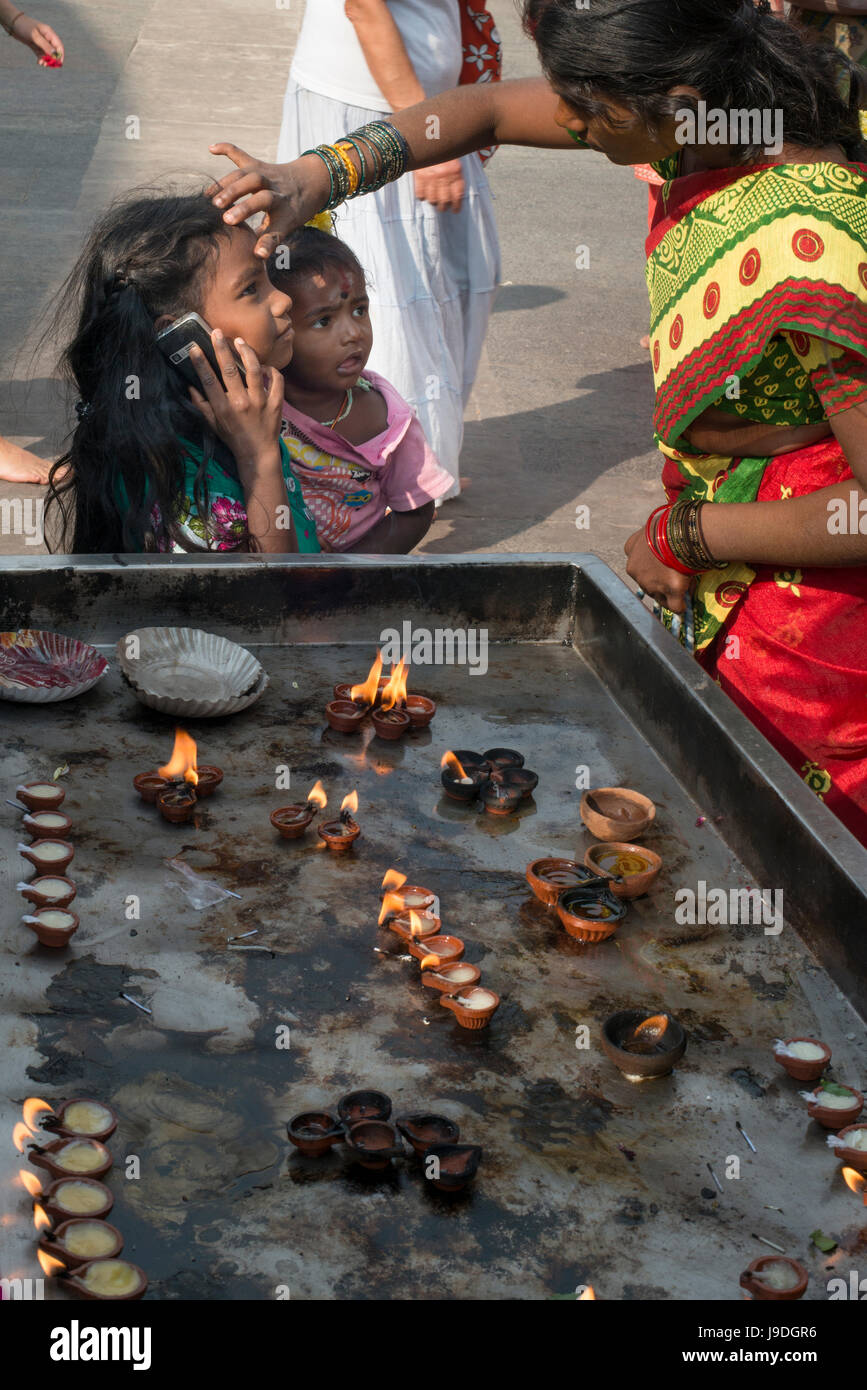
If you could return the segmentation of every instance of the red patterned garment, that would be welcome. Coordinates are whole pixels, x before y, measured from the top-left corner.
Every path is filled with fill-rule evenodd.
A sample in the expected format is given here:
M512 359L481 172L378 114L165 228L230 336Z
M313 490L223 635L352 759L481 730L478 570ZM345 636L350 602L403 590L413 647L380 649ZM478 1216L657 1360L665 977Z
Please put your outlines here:
M463 51L463 64L458 85L467 85L482 82L500 81L502 76L502 49L498 31L492 15L486 10L467 0L459 0ZM478 151L483 164L492 157L498 147L494 145Z

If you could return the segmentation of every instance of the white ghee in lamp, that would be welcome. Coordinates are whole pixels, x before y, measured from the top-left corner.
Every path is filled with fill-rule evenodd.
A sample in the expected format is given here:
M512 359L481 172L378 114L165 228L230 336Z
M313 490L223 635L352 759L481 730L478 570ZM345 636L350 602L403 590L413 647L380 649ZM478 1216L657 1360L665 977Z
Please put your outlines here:
M475 972L474 966L468 965L459 965L442 977L453 983L462 983L473 979Z
M786 1045L785 1052L789 1055L802 1060L819 1060L825 1057L826 1053L824 1049L817 1044L805 1041L796 1041Z
M91 1102L79 1101L67 1106L63 1113L63 1126L80 1134L90 1135L100 1133L110 1127L112 1120L110 1112L103 1107Z
M779 1292L787 1291L795 1288L800 1282L800 1277L789 1265L781 1261L776 1261L764 1265L761 1270L755 1273L756 1280Z
M857 1098L854 1094L844 1095L837 1095L819 1090L813 1093L812 1098L817 1104L825 1108L843 1110L852 1108L857 1102Z
M37 915L38 921L49 927L64 929L68 929L73 925L74 919L73 915L61 909L43 909Z
M114 1250L117 1242L114 1233L103 1223L96 1220L72 1227L64 1236L64 1246L72 1255L85 1256L92 1259L104 1256Z
M119 1297L132 1292L139 1286L139 1277L131 1265L122 1260L106 1259L90 1267L82 1278L82 1282L88 1290L100 1296Z
M35 891L41 896L49 899L62 897L70 892L70 886L63 878L47 877L41 880L37 885Z
M66 845L59 841L46 840L35 848L31 846L27 847L33 858L45 863L56 862L67 857L69 853Z
M63 829L67 823L67 818L57 812L41 812L31 813L31 821L38 825L39 829L52 830Z
M38 783L26 787L25 789L28 795L33 798L52 800L56 800L58 793L57 785L44 783Z
M56 1164L64 1169L73 1172L86 1173L102 1166L104 1162L104 1157L101 1151L88 1143L73 1141L53 1154L53 1159Z
M852 1149L860 1151L867 1151L867 1128L860 1128L845 1136L845 1146Z
M64 1210L77 1215L86 1215L98 1210L104 1205L105 1197L98 1189L91 1187L84 1183L64 1182L56 1191L52 1200L58 1206Z
M489 1008L497 1002L495 996L485 989L475 989L461 996L459 1002L464 1008L475 1010L481 1010Z
M428 893L418 892L411 892L409 893L399 893L404 905L405 909L421 907L429 903L432 895Z

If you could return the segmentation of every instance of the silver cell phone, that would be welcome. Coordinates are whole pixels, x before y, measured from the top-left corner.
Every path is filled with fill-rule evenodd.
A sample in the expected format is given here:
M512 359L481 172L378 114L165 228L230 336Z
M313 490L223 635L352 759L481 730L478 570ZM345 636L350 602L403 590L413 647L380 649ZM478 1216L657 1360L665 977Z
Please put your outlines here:
M185 380L201 392L201 382L193 362L189 360L190 347L194 344L200 347L220 383L226 389L211 341L211 330L205 321L195 311L184 315L158 334L156 341L161 351ZM246 384L246 375L242 364L233 351L242 381Z

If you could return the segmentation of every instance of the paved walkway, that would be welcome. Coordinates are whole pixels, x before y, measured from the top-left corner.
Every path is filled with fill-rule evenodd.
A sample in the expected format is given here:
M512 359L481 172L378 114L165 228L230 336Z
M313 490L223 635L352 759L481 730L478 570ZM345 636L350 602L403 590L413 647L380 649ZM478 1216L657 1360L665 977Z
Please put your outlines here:
M642 262L646 187L597 156L513 148L501 150L489 166L503 245L503 282L467 421L462 473L470 482L461 498L445 505L421 549L428 552L592 550L620 569L623 540L644 520L659 490L651 437L652 382L646 355L638 345L647 320ZM53 374L56 339L33 356L33 346L90 224L112 197L140 184L200 181L220 165L206 150L212 140L225 137L268 159L275 155L283 91L303 8L300 0L283 10L268 0L34 0L34 12L62 34L68 58L63 71L43 71L22 47L0 35L0 127L4 155L0 173L0 432L46 457L56 456L69 423ZM505 45L506 76L524 76L538 70L533 46L521 35L512 0L492 0ZM43 490L0 484L0 497L39 498ZM34 552L18 537L0 534L0 553ZM575 530L576 506L590 507L590 530ZM589 246L590 268L575 269L575 247ZM140 139L127 139L131 116L139 118Z

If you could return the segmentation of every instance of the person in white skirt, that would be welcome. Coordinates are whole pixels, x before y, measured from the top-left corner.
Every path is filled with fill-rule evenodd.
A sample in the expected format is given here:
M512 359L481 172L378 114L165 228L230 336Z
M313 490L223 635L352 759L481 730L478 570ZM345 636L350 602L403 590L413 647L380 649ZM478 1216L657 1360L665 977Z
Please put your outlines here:
M458 495L464 409L474 382L500 271L500 253L492 197L479 154L409 173L371 195L342 204L335 212L335 233L350 245L367 272L374 346L369 366L388 380L416 410L429 444L454 482L446 497ZM301 32L290 71L277 156L279 164L296 159L302 152L458 84L463 62L459 0L307 0Z

